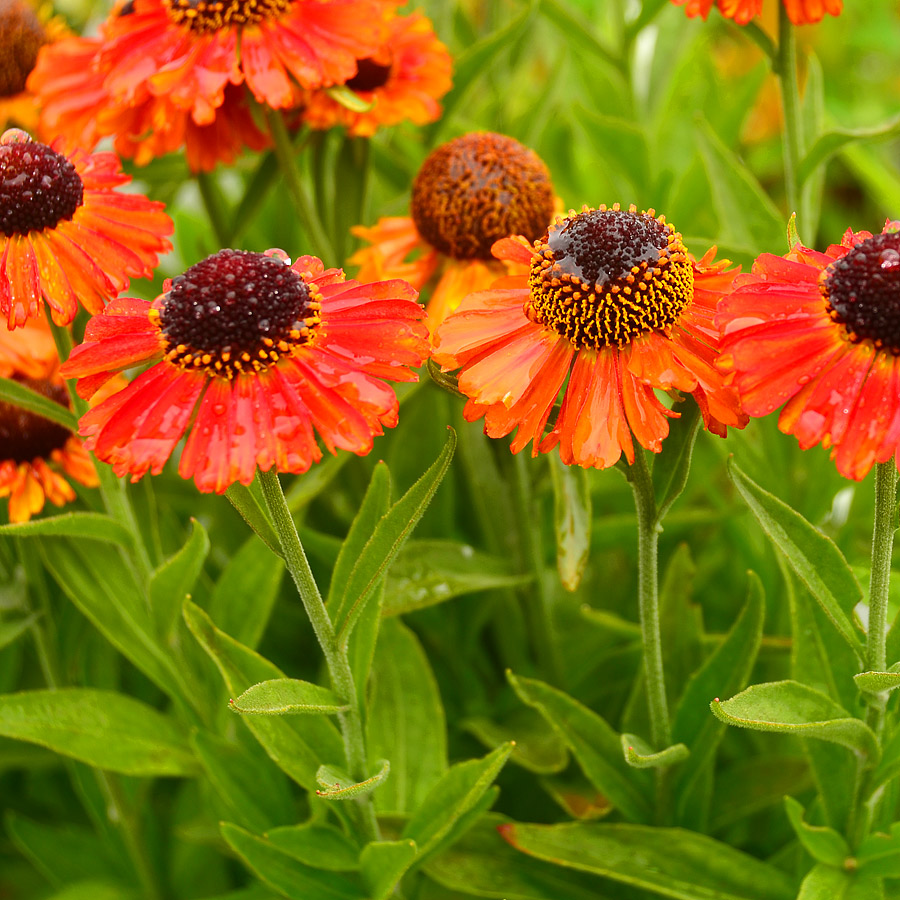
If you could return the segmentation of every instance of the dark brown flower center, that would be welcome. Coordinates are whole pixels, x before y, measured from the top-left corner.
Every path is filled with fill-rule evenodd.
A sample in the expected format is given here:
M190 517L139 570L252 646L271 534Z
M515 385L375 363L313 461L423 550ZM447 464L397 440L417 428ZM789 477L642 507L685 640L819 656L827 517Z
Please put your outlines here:
M64 447L71 433L65 428L47 419L0 400L0 459L11 460L17 464L25 462L30 463L36 459L49 459L53 451ZM64 387L47 381L13 376L16 381L63 406L68 407L67 394Z
M45 145L31 141L5 143L7 132L0 144L0 230L7 236L54 228L61 220L70 220L83 201L83 183L73 164L65 157Z
M384 86L388 82L392 68L391 63L381 63L371 58L358 60L356 74L346 82L346 87L357 92L368 92Z
M427 157L414 181L411 208L412 217L421 236L437 250L456 259L491 259L491 246L498 239L517 233L533 241L545 231L553 213L554 197L548 169L536 154L510 137L488 132L467 134L444 144Z
M167 359L185 368L206 370L210 374L231 378L242 372L264 370L293 348L308 342L319 320L320 296L316 287L308 284L281 257L239 250L222 250L190 268L182 275L174 279L160 306L153 313L167 341Z
M164 0L169 18L176 24L185 26L195 33L209 33L232 27L241 27L260 23L271 19L278 18L290 8L292 0Z
M39 50L47 41L46 33L33 9L28 4L15 0L0 0L0 97L8 97L22 92L25 88L27 78L35 66Z
M624 212L616 205L610 210L604 206L572 215L554 225L537 245L529 279L531 292L524 311L531 320L555 330L580 348L620 347L649 331L665 331L675 324L693 297L693 267L678 232L651 212L637 213L635 206Z
M846 255L830 264L820 279L820 288L832 319L844 326L851 341L856 342L871 340L879 349L884 348L896 355L900 355L900 234L896 233L876 234L852 248Z

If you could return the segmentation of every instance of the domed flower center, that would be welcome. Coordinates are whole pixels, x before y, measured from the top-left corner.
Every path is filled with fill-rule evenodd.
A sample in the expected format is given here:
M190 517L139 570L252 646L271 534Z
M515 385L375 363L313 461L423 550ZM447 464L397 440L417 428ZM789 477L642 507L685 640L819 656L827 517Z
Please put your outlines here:
M194 33L209 33L232 27L240 27L256 24L280 17L290 8L292 0L163 0L169 17L175 24L187 26Z
M45 145L28 140L21 140L22 133L11 129L0 138L0 229L7 236L54 228L61 220L70 220L83 201L83 183L73 164L65 157Z
M358 61L356 74L346 82L346 87L353 91L360 92L368 92L384 86L388 82L392 69L391 62L383 63L379 62L372 58L365 58Z
M624 345L649 331L664 331L673 325L693 299L693 269L679 233L651 212L638 213L633 205L627 213L616 205L611 209L585 210L551 226L545 238L537 243L529 280L531 295L524 308L528 319L556 330L580 349Z
M190 268L172 281L168 291L151 312L167 341L166 359L188 369L204 369L210 374L230 378L245 371L262 371L297 346L307 343L320 319L319 313L321 297L315 285L309 285L278 256L237 250L222 250Z
M63 448L71 433L65 428L47 419L0 400L0 459L11 460L16 463L29 463L38 458L48 460L54 450ZM47 381L14 376L19 383L66 407L68 406L67 395L64 387Z
M0 97L10 97L23 91L28 77L35 65L40 47L47 42L47 36L34 10L26 3L15 0L4 0L0 5Z
M830 264L823 272L819 285L832 319L845 327L850 341L857 342L871 340L879 349L884 348L896 355L900 355L900 233L885 233L875 235L852 248L846 255Z
M413 184L411 214L417 228L424 239L437 250L456 259L491 259L491 246L498 239L517 233L533 241L544 233L553 213L554 197L548 169L536 154L510 137L488 132L467 134L442 145L426 158Z

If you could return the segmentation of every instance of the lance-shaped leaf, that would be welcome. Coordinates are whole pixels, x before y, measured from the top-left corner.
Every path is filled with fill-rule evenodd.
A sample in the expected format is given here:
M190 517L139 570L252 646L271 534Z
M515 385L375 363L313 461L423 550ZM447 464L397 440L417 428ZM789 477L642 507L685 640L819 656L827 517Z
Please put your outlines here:
M556 454L550 456L550 468L554 499L554 518L556 543L557 568L563 587L569 591L575 591L579 585L589 557L591 526L591 496L587 471L577 466L566 466Z
M335 714L346 710L350 707L341 701L332 691L316 684L296 679L283 678L267 680L252 686L235 699L231 700L229 705L232 710L243 715Z
M269 841L230 823L222 823L221 828L222 836L235 853L263 882L291 900L366 900L366 896L356 880L333 871L326 871L310 867L282 852Z
M555 731L547 728L545 720L534 710L522 707L496 721L482 716L463 720L462 727L477 738L486 747L491 748L508 741L514 743L510 760L535 773L548 774L560 772L567 766L569 759L567 747Z
M374 842L367 845L360 855L360 870L363 880L370 892L370 900L388 900L398 882L416 859L417 847L415 841L409 840Z
M303 824L272 829L266 832L266 837L272 845L288 855L311 866L332 871L356 871L359 867L359 847L341 831L329 825L319 824Z
M191 536L182 548L152 573L149 588L150 605L160 637L164 639L171 634L180 615L183 602L191 590L202 569L210 548L210 542L205 529L196 519L192 519L192 529Z
M633 734L623 733L620 739L624 758L627 764L637 769L652 768L665 768L686 760L690 753L686 745L681 743L670 746L660 751L654 751L650 745L638 736Z
M578 822L554 825L504 824L497 829L512 846L532 856L560 865L603 876L677 900L794 900L795 894L791 880L779 870L712 838L682 829L619 824L613 825Z
M855 856L862 871L867 874L881 877L900 878L900 823L895 822L890 827L890 833L875 833L866 838L859 847Z
M279 538L265 510L264 504L259 501L250 488L238 482L229 486L225 493L228 500L249 526L274 554L283 557Z
M852 854L844 837L832 828L821 826L814 826L807 823L804 818L804 807L792 797L786 796L784 800L785 809L792 826L801 844L816 861L838 867L843 867L844 863Z
M876 694L892 691L900 687L900 671L889 671L885 672L867 671L853 676L857 688L864 693Z
M869 876L863 873L855 873L819 863L809 872L801 885L797 900L885 900L884 888L880 878Z
M700 422L700 408L690 397L678 406L681 418L671 421L669 434L661 452L654 459L652 473L653 488L657 506L657 520L661 522L671 506L684 490L690 469L692 454Z
M823 693L796 681L787 680L755 685L725 701L714 700L710 705L715 715L728 724L763 731L790 733L798 737L816 738L844 746L874 762L879 759L879 745L874 732L862 721L854 717Z
M25 691L0 696L0 735L37 744L101 769L139 776L194 775L198 765L185 739L183 728L147 704L120 693L89 689L70 689Z
M739 492L774 545L784 553L794 571L809 589L840 633L862 661L864 654L863 646L851 621L852 610L862 598L862 591L849 565L841 552L831 539L816 529L799 514L780 500L754 483L730 459L729 473Z
M340 598L336 603L333 616L340 639L346 642L364 607L399 551L424 513L447 471L456 446L456 433L450 428L450 437L437 459L422 476L390 509L382 518L357 558Z
M316 779L321 789L316 791L317 796L330 800L349 800L370 793L388 778L390 771L390 761L382 760L378 772L361 782L356 782L342 771L332 766L326 765L320 766L316 774Z
M134 543L133 535L120 522L104 514L87 512L71 512L65 514L31 521L0 526L0 536L5 535L24 537L45 535L84 538L116 544L126 547L132 547Z
M508 672L508 679L518 695L524 702L538 710L571 750L585 774L598 791L608 798L627 818L645 822L650 816L648 795L651 788L648 774L631 768L623 757L619 735L598 715L568 695L540 681L515 676Z
M493 783L510 754L511 745L505 743L481 759L468 760L454 765L442 776L415 811L405 827L401 837L415 842L419 850L419 858L423 857L438 845L464 816L474 809Z
M64 406L12 379L0 378L0 400L28 411L62 426L74 433L77 429L77 417Z

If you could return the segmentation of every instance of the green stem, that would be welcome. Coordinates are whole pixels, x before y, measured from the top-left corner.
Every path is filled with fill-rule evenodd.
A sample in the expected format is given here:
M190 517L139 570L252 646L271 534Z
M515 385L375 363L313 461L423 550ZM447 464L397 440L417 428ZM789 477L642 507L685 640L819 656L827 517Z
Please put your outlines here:
M803 124L801 120L795 32L784 5L779 3L779 44L773 68L778 78L784 121L784 159L785 187L789 213L798 212L800 199L797 175L800 160L804 150Z
M274 150L301 225L305 231L307 240L313 253L325 261L326 265L334 260L334 252L329 239L315 211L304 186L296 162L296 152L281 113L277 110L267 109L266 114L274 144Z
M148 583L152 568L149 556L145 545L123 480L117 477L110 466L94 458L94 464L98 475L100 492L107 511L111 516L121 522L134 536L135 553L133 559L143 583ZM48 312L47 316L60 361L63 362L68 359L73 347L72 337L67 327L55 325L50 317ZM88 403L77 394L75 380L67 380L66 385L73 411L80 419L89 409Z
M206 211L220 248L228 248L230 244L230 237L224 200L212 174L207 172L199 172L196 176L198 186Z
M365 742L357 692L346 649L340 644L305 554L275 468L258 474L263 495L281 544L285 562L293 579L316 637L323 652L333 687L341 699L350 705L350 709L339 716L350 775L361 782L368 774ZM370 797L366 795L357 799L362 811L362 818L367 840L377 840L377 826Z
M647 692L652 742L655 750L663 750L672 743L663 665L658 588L658 536L660 531L652 481L643 450L638 447L634 463L629 470L629 479L634 493L638 530L638 598L642 640L645 678Z

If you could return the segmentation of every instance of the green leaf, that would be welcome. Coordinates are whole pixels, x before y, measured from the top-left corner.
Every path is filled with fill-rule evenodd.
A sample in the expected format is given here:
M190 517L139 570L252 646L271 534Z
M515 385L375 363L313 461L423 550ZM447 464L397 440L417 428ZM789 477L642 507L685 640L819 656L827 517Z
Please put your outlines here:
M323 759L342 761L344 754L341 735L327 716L305 716L300 719L290 716L247 716L242 719L269 756L286 774L310 791L318 789L315 774ZM284 674L270 662L216 628L206 613L189 601L185 603L183 615L190 631L217 666L228 690L235 697L252 684L268 680L284 678Z
M795 799L787 795L784 799L785 808L792 826L801 844L816 861L837 867L843 867L844 863L851 855L850 848L843 836L833 829L825 826L815 826L807 824L804 819L804 807Z
M333 714L347 710L349 706L343 703L331 690L306 681L285 678L268 680L252 686L235 699L230 701L230 708L235 712L245 715Z
M366 900L365 895L353 880L333 871L324 871L307 866L278 849L270 842L230 823L222 823L221 832L224 839L241 860L265 883L291 900Z
M360 856L360 869L363 880L369 890L370 900L388 900L397 884L416 858L417 854L416 842L410 840L371 842L363 850Z
M193 586L202 569L210 548L210 542L205 529L196 519L191 519L192 527L191 535L183 547L152 573L149 588L150 606L157 624L159 634L163 639L172 634L180 615L183 602Z
M787 680L754 685L726 701L714 700L710 705L715 715L728 724L763 731L790 733L798 737L816 738L844 746L876 763L880 752L876 736L864 722L851 716L825 694L798 682Z
M742 247L750 251L762 249L774 250L779 246L784 227L782 216L753 174L723 142L704 119L697 117L695 133L699 149L703 157L712 192L713 203L718 217L722 242L731 246Z
M241 643L252 649L257 647L268 623L271 612L277 598L284 573L284 562L279 558L274 558L268 548L252 535L231 559L216 583L209 606L209 614L218 627Z
M778 870L750 856L703 835L681 829L619 824L613 825L578 822L558 825L509 824L500 826L499 831L512 846L534 857L598 875L679 900L793 900L794 893L790 879Z
M797 900L884 900L885 894L879 879L849 872L822 864L818 864L808 873L801 886Z
M815 170L832 156L852 143L861 142L870 143L874 140L891 138L900 135L900 115L871 128L859 129L835 129L820 135L798 165L797 176L798 185L802 185Z
M864 649L851 621L852 610L862 598L862 592L852 571L841 552L831 539L817 530L799 514L773 495L761 488L742 472L733 461L729 460L729 473L738 490L773 544L784 553L793 570L809 589L840 633L861 660L864 656Z
M900 207L900 176L893 161L888 162L876 148L865 144L854 143L846 146L840 151L843 160L873 198L877 198L877 205L886 215L893 216Z
M388 616L406 613L438 604L458 596L480 591L519 585L531 580L531 576L519 574L508 560L478 551L469 545L449 540L410 540L397 555L388 572L386 580L384 614Z
M462 727L473 735L486 747L491 748L507 741L513 744L510 760L533 772L540 774L550 774L562 771L567 766L569 757L566 745L552 729L548 729L543 718L531 709L520 708L496 721L483 717L477 717L463 720Z
M655 752L650 745L638 736L633 734L623 733L620 738L623 755L625 760L628 765L638 769L653 768L666 768L681 762L688 758L690 752L685 744L679 743L668 747L661 751Z
M889 692L900 687L900 672L894 671L883 672L867 671L853 676L857 687L862 693L878 694L884 692Z
M12 643L22 634L38 620L39 616L37 612L30 615L14 619L8 621L0 622L0 650Z
M386 760L380 760L381 765L376 774L360 782L356 782L345 773L332 766L324 765L320 766L316 774L317 781L322 789L315 792L318 796L328 800L348 800L370 793L387 779L390 772L390 762Z
M346 642L368 599L427 508L449 467L457 442L456 433L450 428L450 437L436 461L410 489L397 501L380 521L358 557L334 611L333 618L339 638Z
M45 565L64 593L107 639L114 646L161 688L175 698L190 700L194 698L169 650L163 648L157 640L146 596L133 571L118 552L102 553L86 552L79 541L62 536L40 536L38 540Z
M444 714L438 687L427 658L415 634L398 619L388 619L383 622L380 638L375 649L367 724L367 744L370 766L380 758L391 759L392 777L374 797L376 807L383 811L401 812L415 810L448 766Z
M25 537L46 535L75 537L112 543L129 548L133 547L134 539L130 532L116 520L104 514L85 512L72 512L61 515L15 524L0 525L0 535L7 535Z
M43 395L14 380L6 378L0 378L0 400L49 420L73 432L77 432L77 417L65 407Z
M131 889L114 881L96 880L87 880L71 884L47 897L46 900L138 900L136 893Z
M0 735L37 744L96 767L125 774L140 776L192 775L197 771L196 762L183 736L183 728L151 707L124 694L90 689L70 689L25 691L0 696Z
M569 591L575 591L580 583L589 558L591 523L591 496L587 471L579 466L566 466L556 454L550 456L550 468L554 499L554 517L556 540L557 567L563 587Z
M507 673L508 680L522 701L538 710L571 750L585 774L598 791L608 798L626 818L645 822L651 817L648 798L651 785L647 775L632 768L624 761L619 736L601 717L566 694L542 682Z
M250 488L238 482L234 482L227 488L225 495L235 509L254 532L265 544L269 549L279 557L284 557L278 536L264 508L257 500Z
M218 795L228 813L248 828L263 831L276 825L292 821L296 815L291 797L289 783L281 771L267 761L259 748L254 745L255 753L237 742L228 741L209 732L197 731L192 735L191 744L207 778Z
M683 491L689 474L693 450L700 423L700 408L693 400L687 400L676 407L682 417L670 421L668 435L661 452L655 456L653 463L652 478L657 508L657 520L661 522L671 506Z
M440 779L417 808L403 830L401 837L415 842L419 850L419 858L423 857L438 845L460 819L473 810L496 778L510 754L511 746L505 743L483 758L465 761L452 766Z
M876 833L867 837L858 848L856 855L856 859L863 872L868 875L883 877L900 878L900 823L895 822L890 827L890 834Z
M731 695L743 688L749 678L761 643L764 620L764 606L762 586L755 574L749 573L749 589L747 603L725 639L690 678L674 713L672 728L673 741L687 745L690 750L690 756L676 775L675 786L677 801L678 821L683 821L701 775L713 762L717 748L724 734L724 726L708 715L707 708L710 698L719 695Z
M347 836L332 826L321 824L305 824L272 829L265 834L272 845L288 855L310 866L331 871L353 871L359 868L358 858L360 850Z

